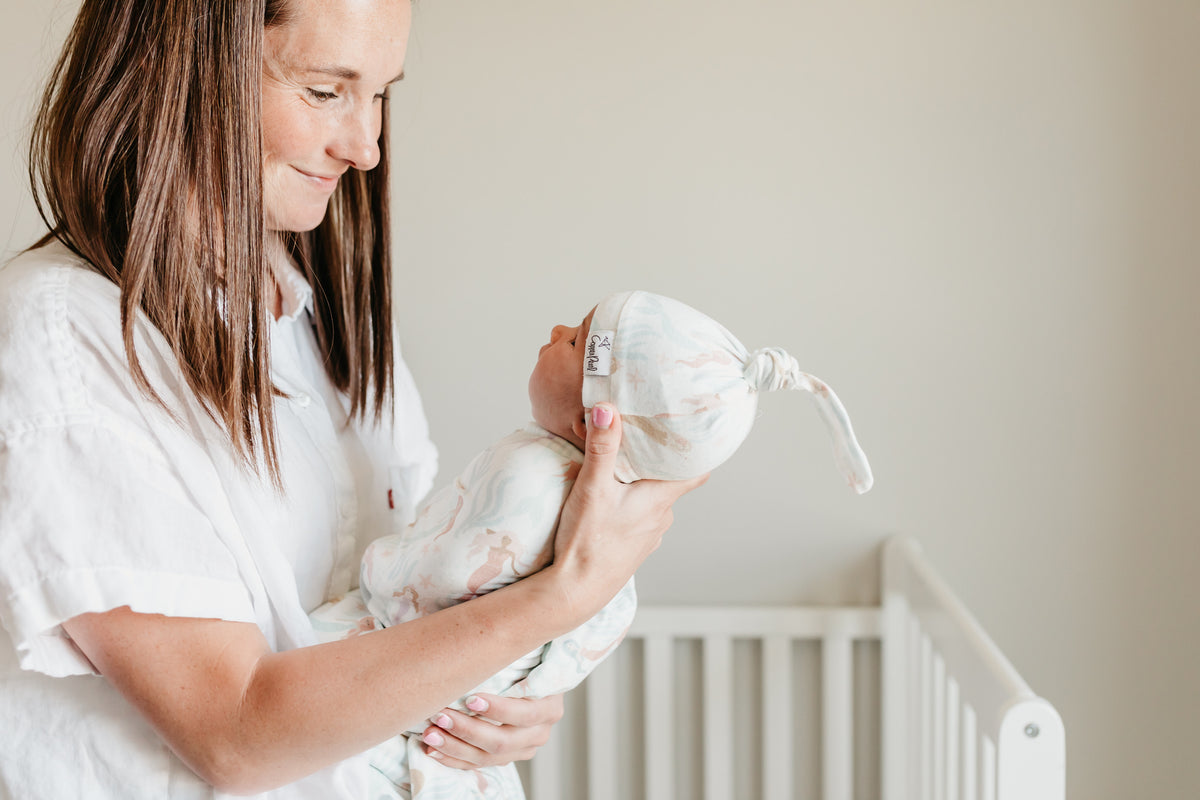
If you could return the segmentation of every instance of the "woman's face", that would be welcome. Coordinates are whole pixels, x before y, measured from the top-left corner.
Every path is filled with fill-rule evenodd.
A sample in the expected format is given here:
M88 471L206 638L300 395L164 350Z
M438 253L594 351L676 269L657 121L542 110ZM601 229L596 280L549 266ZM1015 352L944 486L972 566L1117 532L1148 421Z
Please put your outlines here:
M325 216L328 201L341 175L348 169L370 170L377 165L384 98L390 84L401 79L411 21L410 0L288 0L286 21L265 31L262 99L264 206L268 230L304 231L314 229Z

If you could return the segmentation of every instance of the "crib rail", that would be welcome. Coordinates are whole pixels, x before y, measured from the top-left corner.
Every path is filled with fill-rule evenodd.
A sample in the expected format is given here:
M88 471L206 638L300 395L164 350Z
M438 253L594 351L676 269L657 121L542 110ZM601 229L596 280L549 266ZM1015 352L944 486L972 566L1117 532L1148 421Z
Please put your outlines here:
M1050 703L1037 696L924 556L914 539L897 536L884 545L882 578L884 627L883 654L884 800L1061 800L1065 795L1065 733L1061 717Z

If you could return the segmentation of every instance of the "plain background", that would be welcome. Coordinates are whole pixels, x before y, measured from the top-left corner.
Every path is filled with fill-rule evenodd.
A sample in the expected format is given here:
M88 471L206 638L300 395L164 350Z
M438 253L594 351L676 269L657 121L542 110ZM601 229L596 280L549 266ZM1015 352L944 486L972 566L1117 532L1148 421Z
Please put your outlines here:
M875 469L877 488L860 499L840 483L817 417L802 394L768 396L749 442L702 489L678 504L675 528L639 576L643 602L711 603L874 602L875 546L889 533L913 534L1033 687L1056 704L1067 723L1069 797L1108 800L1199 797L1200 488L1196 487L1200 218L1200 5L1190 0L1046 0L1018 3L650 0L599 2L425 0L418 5L406 79L392 103L398 306L402 334L449 477L479 448L527 420L526 376L553 322L576 322L606 292L636 287L672 295L715 316L751 347L782 345L839 391ZM0 176L0 246L7 258L39 231L23 176L29 108L77 3L9 3L0 35Z

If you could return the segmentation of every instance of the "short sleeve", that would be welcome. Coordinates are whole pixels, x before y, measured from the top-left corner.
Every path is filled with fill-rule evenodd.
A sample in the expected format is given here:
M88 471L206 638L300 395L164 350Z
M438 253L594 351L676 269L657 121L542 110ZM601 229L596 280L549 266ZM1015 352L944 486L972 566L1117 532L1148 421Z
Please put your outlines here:
M22 667L57 676L93 671L62 631L61 623L79 614L128 606L137 612L254 622L251 600L239 576L237 564L166 463L121 435L95 423L77 423L29 430L0 441L0 585L2 622L14 641Z
M80 614L128 606L137 612L255 622L254 605L236 556L216 533L193 486L181 479L180 452L205 457L204 447L176 425L171 456L151 420L166 416L132 386L121 342L116 287L78 267L47 266L25 260L0 270L0 507L0 622L9 634L22 668L57 676L91 673L93 668L64 633L60 623Z

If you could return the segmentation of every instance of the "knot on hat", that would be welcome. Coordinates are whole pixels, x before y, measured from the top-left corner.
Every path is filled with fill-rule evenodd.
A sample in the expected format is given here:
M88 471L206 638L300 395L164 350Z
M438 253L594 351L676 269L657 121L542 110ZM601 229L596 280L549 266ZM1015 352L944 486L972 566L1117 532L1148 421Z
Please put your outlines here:
M758 391L772 391L795 388L808 388L798 383L801 374L797 360L781 348L771 347L757 350L748 357L743 375L752 388Z

